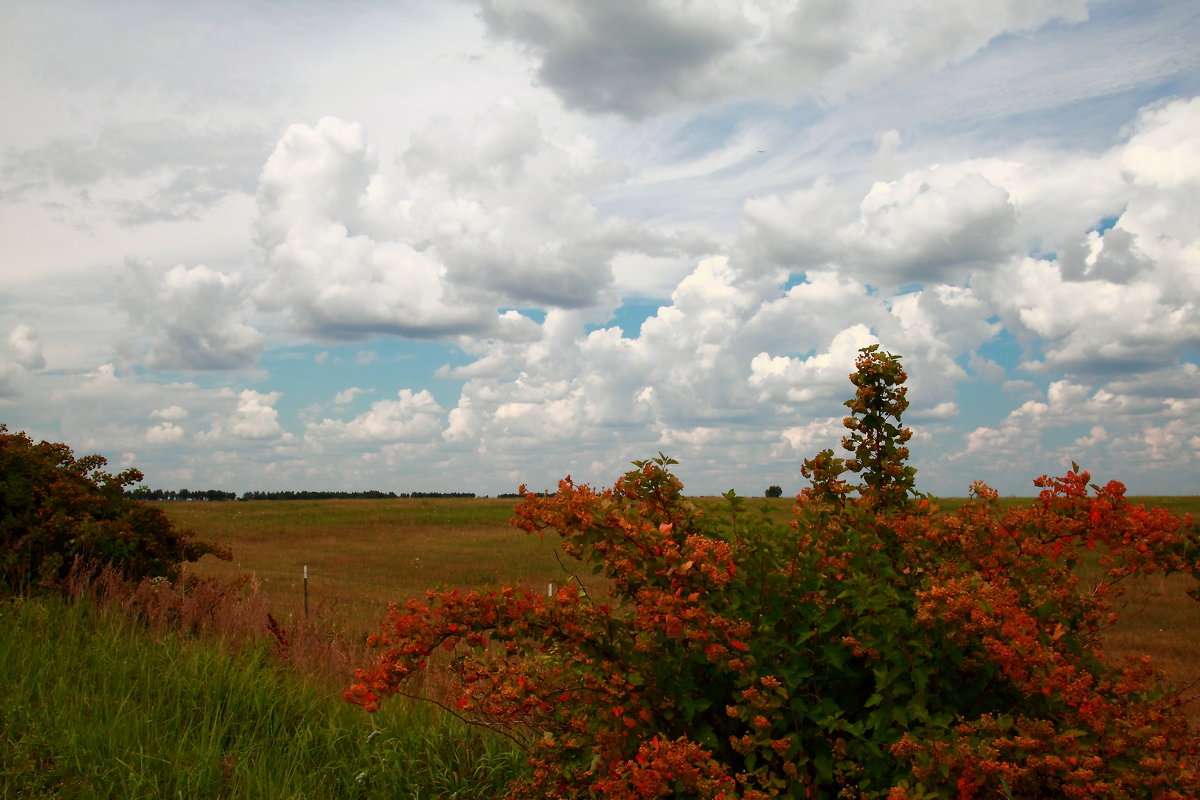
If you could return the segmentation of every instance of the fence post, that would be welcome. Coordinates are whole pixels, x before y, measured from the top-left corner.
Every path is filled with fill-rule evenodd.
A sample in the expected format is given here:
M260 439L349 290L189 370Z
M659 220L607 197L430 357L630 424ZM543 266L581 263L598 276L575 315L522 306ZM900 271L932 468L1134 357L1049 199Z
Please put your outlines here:
M307 565L304 565L303 570L303 587L304 609L304 616L308 618L308 570Z

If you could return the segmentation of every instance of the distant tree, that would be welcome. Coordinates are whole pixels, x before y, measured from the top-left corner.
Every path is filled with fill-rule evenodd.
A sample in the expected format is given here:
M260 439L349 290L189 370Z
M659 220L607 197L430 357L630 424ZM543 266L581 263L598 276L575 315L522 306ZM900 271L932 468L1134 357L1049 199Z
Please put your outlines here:
M102 471L107 461L97 454L76 459L67 445L42 441L36 444L24 433L11 433L0 423L0 587L16 592L51 586L66 576L76 559L115 566L133 580L155 576L177 578L182 564L212 553L228 561L229 553L210 543L195 541L191 532L175 529L161 510L125 496L124 488L142 480L141 472L132 468L115 475Z
M765 497L770 498L777 498L782 496L783 492L782 488L777 485L770 485L765 491Z

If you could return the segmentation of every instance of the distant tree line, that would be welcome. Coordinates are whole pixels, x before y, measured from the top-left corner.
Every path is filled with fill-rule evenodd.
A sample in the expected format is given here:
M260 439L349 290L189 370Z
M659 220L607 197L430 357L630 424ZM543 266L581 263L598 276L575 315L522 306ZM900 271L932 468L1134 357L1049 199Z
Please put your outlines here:
M185 489L174 490L152 489L144 486L140 486L132 490L125 490L125 496L134 499L152 501L230 501L239 499L236 493L213 489L205 490L193 490Z
M260 491L246 492L241 496L241 500L312 500L335 499L384 499L475 498L476 494L472 492L432 492L424 491L399 493L369 490L356 492L334 491L274 491L266 492Z
M395 492L385 492L374 490L352 492L340 491L280 490L278 491L250 491L243 493L240 499L244 501L265 500L314 500L337 499L383 499L399 497Z
M237 493L218 490L192 490L186 489L174 490L152 489L142 486L132 490L126 490L125 495L133 499L152 501L222 501L357 499L384 499L409 498L416 499L439 498L476 498L476 494L472 492L430 492L424 491L400 493L372 490L351 492L335 491L284 490L280 491L247 491L239 497Z

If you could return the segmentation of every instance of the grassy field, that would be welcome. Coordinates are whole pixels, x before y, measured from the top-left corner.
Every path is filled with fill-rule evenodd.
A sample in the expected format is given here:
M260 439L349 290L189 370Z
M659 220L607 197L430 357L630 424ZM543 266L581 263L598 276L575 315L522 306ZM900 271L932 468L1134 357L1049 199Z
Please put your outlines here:
M194 530L199 538L229 546L235 558L229 563L207 557L190 569L193 575L225 578L248 573L260 581L278 616L302 613L304 593L303 569L308 566L309 605L335 606L349 619L373 629L390 603L420 596L429 589L524 584L541 589L570 579L558 559L558 540L527 535L509 525L515 501L487 499L393 499L371 500L275 501L159 504L176 525Z
M299 615L303 609L303 567L309 566L309 605L331 609L362 634L374 630L390 601L401 601L438 587L486 587L520 582L540 589L569 580L576 562L558 560L559 541L525 534L508 524L515 500L477 499L399 499L375 500L277 501L159 504L175 523L231 548L235 559L227 563L208 558L191 568L194 575L221 577L250 573L259 580L277 615ZM1183 686L1200 679L1200 606L1185 595L1191 578L1155 576L1136 579L1123 601L1121 622L1108 634L1105 645L1112 656L1149 654L1172 683ZM1200 497L1147 497L1136 501L1200 517ZM792 500L781 498L750 503L768 503L774 515L785 520ZM580 576L593 592L604 588L587 572ZM938 500L943 510L953 510L962 500ZM1200 724L1200 707L1191 709L1192 719Z
M0 771L0 798L271 798L496 797L508 780L525 770L522 755L505 740L463 725L420 704L396 701L374 716L341 702L339 690L349 683L345 658L330 670L309 671L271 651L271 639L229 637L219 626L261 629L267 608L284 622L297 654L318 650L332 624L360 634L373 629L390 601L404 600L431 588L560 583L571 577L557 558L558 541L524 534L508 525L514 500L401 500L162 503L172 521L234 550L229 564L208 558L190 568L194 575L229 578L249 574L259 587L249 604L212 616L210 636L185 636L145 618L135 623L112 603L110 610L48 598L0 601ZM1130 588L1120 624L1107 636L1110 655L1149 653L1173 684L1200 681L1200 606L1184 595L1189 579L1148 576ZM1200 512L1200 498L1152 498L1149 502L1185 512ZM303 625L303 567L308 566L312 625ZM771 514L786 519L790 500L770 501ZM1200 707L1188 713L1194 726L1200 726Z

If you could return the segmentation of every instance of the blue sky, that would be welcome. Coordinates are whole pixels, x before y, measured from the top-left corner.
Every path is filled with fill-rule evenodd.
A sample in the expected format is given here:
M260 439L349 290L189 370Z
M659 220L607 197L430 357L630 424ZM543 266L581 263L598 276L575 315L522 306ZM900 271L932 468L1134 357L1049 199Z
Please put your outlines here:
M1105 0L893 3L882 0L616 1L458 0L454 2L94 3L54 0L5 10L0 49L0 422L143 471L159 488L461 490L491 494L573 478L608 485L633 460L667 452L691 492L760 494L771 483L798 492L802 459L837 443L856 350L874 342L902 356L909 371L914 462L922 489L959 496L978 478L1009 494L1031 494L1033 477L1079 465L1142 494L1200 492L1200 306L1200 9L1194 3Z

